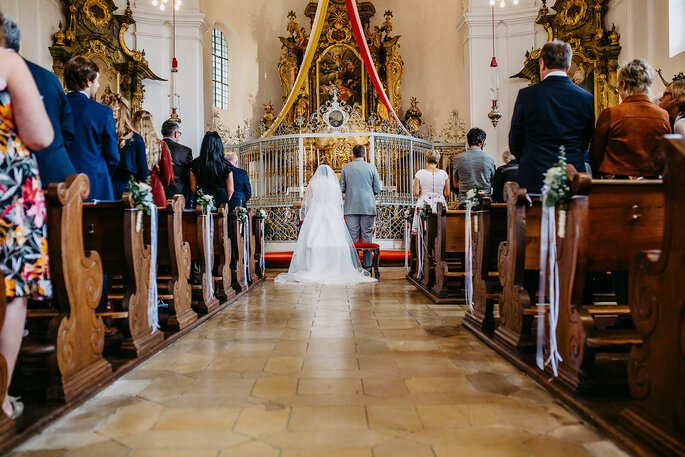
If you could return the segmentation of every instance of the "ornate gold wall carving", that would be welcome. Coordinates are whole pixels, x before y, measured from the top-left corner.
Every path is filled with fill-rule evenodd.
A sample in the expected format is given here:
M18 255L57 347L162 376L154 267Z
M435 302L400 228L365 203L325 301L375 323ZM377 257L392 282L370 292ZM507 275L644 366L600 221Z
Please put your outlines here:
M53 71L62 79L66 62L75 55L83 55L94 60L99 65L101 86L98 95L98 101L112 92L119 92L131 102L133 111L141 109L144 94L143 79L165 81L150 70L144 52L129 49L124 40L124 34L135 21L128 1L123 15L115 15L116 6L112 0L61 0L67 22L64 31L61 23L58 31L54 36L54 45L49 48L53 59Z
M548 33L548 41L556 39L568 42L574 51L572 66L568 74L576 84L593 94L595 101L595 114L597 118L602 110L619 103L617 85L618 56L621 50L620 36L613 25L610 30L604 27L604 17L607 11L609 0L557 0L551 8L555 12L551 13L544 0L535 23L542 25ZM533 83L539 82L539 64L540 48L527 53L523 69L511 78L527 78Z

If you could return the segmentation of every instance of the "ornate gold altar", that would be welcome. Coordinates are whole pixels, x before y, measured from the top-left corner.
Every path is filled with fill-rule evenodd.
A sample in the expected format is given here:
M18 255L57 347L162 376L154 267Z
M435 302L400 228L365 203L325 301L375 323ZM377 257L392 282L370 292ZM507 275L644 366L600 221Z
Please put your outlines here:
M303 87L288 117L290 123L301 117L307 119L323 104L328 100L331 89L337 88L340 100L354 109L363 119L368 120L372 115L383 120L388 120L387 110L381 103L367 75L352 32L349 18L343 0L331 0L318 48L314 57L314 61ZM402 100L400 89L404 63L399 53L399 36L393 36L392 11L388 10L384 14L385 21L370 30L370 21L377 12L371 1L359 1L358 7L365 32L375 65L393 107L398 110ZM305 28L299 25L295 11L289 11L286 28L288 37L280 37L283 53L278 64L284 102L292 89L309 37ZM305 16L313 22L317 7L316 1L310 1L305 9Z
M557 0L551 8L556 12L552 13L544 0L535 22L545 27L549 41L557 39L567 42L571 45L574 55L569 75L576 84L593 94L595 101L595 114L597 118L603 109L618 104L617 78L618 58L621 48L619 42L620 36L613 24L611 29L607 30L604 25L604 18L611 0ZM527 52L524 67L518 74L511 76L529 79L533 83L540 82L539 63L540 49L536 49L531 52Z
M98 101L103 101L113 93L120 93L130 101L134 112L141 109L144 94L143 79L164 81L149 69L144 52L129 48L125 41L125 33L134 22L129 0L123 15L115 15L116 6L112 0L62 0L63 9L67 22L65 27L60 23L58 32L53 35L54 45L49 48L53 61L53 71L62 79L66 62L75 55L83 55L95 61L100 69L100 88L97 95Z

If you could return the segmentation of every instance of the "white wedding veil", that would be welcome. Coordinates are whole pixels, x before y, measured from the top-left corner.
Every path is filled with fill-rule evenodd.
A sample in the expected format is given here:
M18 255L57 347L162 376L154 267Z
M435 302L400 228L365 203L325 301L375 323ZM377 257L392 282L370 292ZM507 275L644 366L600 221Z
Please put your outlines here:
M331 167L327 165L320 165L311 179L306 189L302 206L302 217L305 218L307 213L314 205L323 204L339 209L342 218L342 194L337 176Z

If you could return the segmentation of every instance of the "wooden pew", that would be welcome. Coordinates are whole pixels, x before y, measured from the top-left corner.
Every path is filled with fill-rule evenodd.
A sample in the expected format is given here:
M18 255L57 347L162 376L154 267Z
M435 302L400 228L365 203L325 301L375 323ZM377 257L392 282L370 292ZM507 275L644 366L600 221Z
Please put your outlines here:
M432 249L432 254L434 258L435 281L428 293L435 303L465 303L464 288L464 264L466 252L465 243L465 219L466 211L460 210L448 210L439 202L435 219L436 226L435 231L429 233L435 237L428 241Z
M55 345L55 351L48 356L48 365L51 375L47 396L48 400L71 401L111 377L112 367L102 356L104 344L104 325L102 319L94 313L101 296L103 271L101 259L97 252L84 250L82 211L83 200L88 197L90 186L85 174L70 175L64 183L49 184L47 195L48 247L49 251L51 276L55 301L59 309L59 316L51 320L47 338Z
M0 410L0 442L6 441L17 432L14 421L9 418L6 414ZM10 380L8 376L8 367L5 359L0 353L0 405L4 402L5 393L9 384ZM2 330L5 318L6 308L7 303L6 299L5 284L5 278L0 270L0 333Z
M611 272L615 274L628 271L632 259L643 250L659 248L663 237L664 202L662 181L594 180L586 173L576 173L570 173L574 196L569 205L566 223L566 236L558 240L559 288L559 320L557 328L557 340L562 361L559 366L558 382L571 391L576 392L592 390L600 382L604 384L612 381L603 376L601 380L592 372L596 353L626 352L635 344L641 343L641 339L634 329L606 329L607 322L598 323L598 316L630 316L630 308L626 305L595 305L592 301L592 291L589 289L589 274ZM625 384L625 379L619 379L618 384Z
M189 279L191 264L191 257L190 246L183 238L183 210L185 206L185 198L181 195L174 195L172 199L168 200L165 207L158 207L158 266L167 266L170 271L170 275L163 275L158 272L158 298L169 303L169 317L166 322L165 327L171 330L180 331L192 325L198 318L197 314L191 309L192 297ZM150 234L149 217L145 224L146 238L149 242Z
M537 288L537 277L539 270L541 203L539 197L528 197L526 190L519 187L516 182L505 183L504 192L507 208L507 240L498 246L498 263L499 277L502 288L499 311L500 319L495 331L495 342L506 350L516 353L534 350L534 340L531 330L535 314L534 301ZM533 296L533 301L524 285L525 276L535 279L534 288L529 287Z
M621 424L630 430L653 450L654 454L662 455L685 456L685 391L682 384L685 377L685 288L684 276L685 242L682 232L685 222L685 140L670 138L661 141L652 157L654 163L664 165L663 186L665 205L664 235L660 250L647 251L636 256L630 268L630 286L629 301L633 320L643 343L632 348L628 368L628 378L632 396L636 401L622 412Z
M474 332L485 332L489 334L495 329L494 304L499 300L501 292L501 285L499 281L498 262L498 250L500 243L506 241L507 229L507 205L502 203L493 203L490 197L485 196L482 200L482 209L476 211L475 216L477 220L478 230L475 234L473 253L473 315L468 312L461 323Z
M232 286L232 277L230 268L231 252L231 247L229 235L229 210L227 204L222 204L220 208L213 214L214 224L214 254L218 259L218 270L219 276L215 278L215 287L217 287L217 295L222 302L226 302L237 296Z
M140 210L136 210L130 193L125 193L120 201L89 203L83 203L83 228L85 249L97 251L101 259L104 273L108 276L111 285L115 276L123 276L123 294L109 293L108 299L118 307L112 317L119 318L119 327L125 335L120 349L124 355L141 357L152 351L163 339L162 332L149 326L148 321L148 300L151 247L144 242L144 234L141 223L141 231L136 231L136 219Z
M244 224L238 220L238 207L233 212L231 220L232 220L231 228L233 235L231 238L232 260L232 284L236 293L247 292L249 285L249 278L246 279L245 266L246 258L245 260L244 249L243 230Z
M208 216L198 210L183 210L182 224L183 239L190 246L191 260L198 262L200 274L200 285L190 285L193 292L193 307L199 312L205 314L213 312L221 305L215 294L210 288L210 283L214 289L214 279L212 271L207 271L206 267L205 256L210 254L205 251L205 228L206 224L214 224L212 216ZM208 241L211 246L215 245L213 239ZM213 265L213 255L210 263Z
M266 278L265 269L265 264L263 268L260 262L262 250L263 241L262 236L263 234L264 218L260 217L259 212L255 210L253 218L252 231L254 239L254 276L256 281L260 281Z

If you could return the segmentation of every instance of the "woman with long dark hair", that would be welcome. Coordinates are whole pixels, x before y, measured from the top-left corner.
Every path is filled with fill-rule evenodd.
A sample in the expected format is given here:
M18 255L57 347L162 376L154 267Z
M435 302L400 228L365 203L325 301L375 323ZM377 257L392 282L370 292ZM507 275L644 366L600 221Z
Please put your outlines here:
M205 133L202 143L199 157L193 160L191 164L190 179L190 187L191 191L196 192L199 188L206 194L214 197L214 201L217 207L224 203L228 203L234 191L234 184L230 166L224 157L224 148L221 138L217 132L210 132Z

